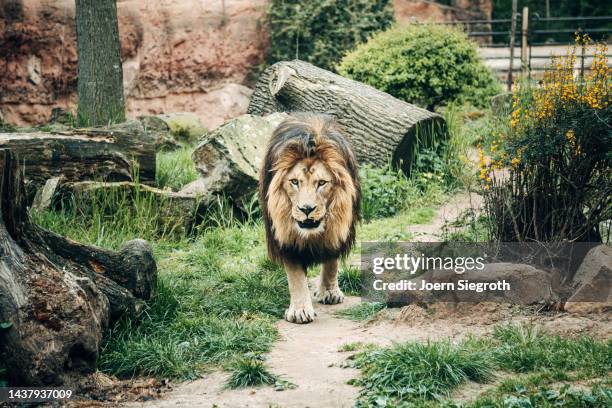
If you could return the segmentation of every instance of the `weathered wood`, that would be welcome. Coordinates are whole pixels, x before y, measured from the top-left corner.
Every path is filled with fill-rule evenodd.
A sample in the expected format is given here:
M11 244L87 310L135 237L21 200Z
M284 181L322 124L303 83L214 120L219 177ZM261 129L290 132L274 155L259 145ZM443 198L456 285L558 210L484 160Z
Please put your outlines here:
M345 78L302 61L296 60L276 63L264 71L257 84L248 109L248 113L262 115L277 111L307 111L332 114L345 129L360 162L383 166L390 160L408 172L412 158L419 146L427 145L435 135L442 137L446 135L446 126L443 118L439 115L397 99L370 86Z
M151 297L156 279L156 268L151 251L146 242L138 240L129 242L118 252L80 244L38 227L30 222L25 203L25 191L21 173L21 162L8 150L0 148L0 322L9 323L10 327L0 330L0 354L9 370L9 379L14 384L35 386L69 384L84 373L94 371L104 329L114 320L125 314L135 314L143 301Z
M40 184L51 178L63 176L66 181L101 180L116 181L133 180L133 174L138 173L141 182L151 182L155 180L156 157L156 137L145 131L141 123L137 121L132 121L104 128L84 128L61 131L21 133L0 133L0 149L5 148L11 149L20 159L20 163L25 170L25 178ZM138 172L133 167L132 162L137 164Z

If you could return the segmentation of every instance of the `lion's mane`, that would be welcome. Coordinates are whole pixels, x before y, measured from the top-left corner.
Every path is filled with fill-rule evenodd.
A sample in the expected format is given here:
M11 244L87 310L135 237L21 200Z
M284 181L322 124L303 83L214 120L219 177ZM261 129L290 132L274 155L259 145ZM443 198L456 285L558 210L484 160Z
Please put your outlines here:
M280 124L271 137L261 171L259 185L259 194L265 229L269 257L276 262L289 262L307 267L314 264L346 256L355 243L356 224L360 218L359 209L361 195L357 161L349 143L332 117L327 115L296 114ZM317 159L324 163L334 178L334 191L328 205L324 232L315 239L305 239L296 231L291 214L291 202L283 188L283 180L296 163L304 159Z

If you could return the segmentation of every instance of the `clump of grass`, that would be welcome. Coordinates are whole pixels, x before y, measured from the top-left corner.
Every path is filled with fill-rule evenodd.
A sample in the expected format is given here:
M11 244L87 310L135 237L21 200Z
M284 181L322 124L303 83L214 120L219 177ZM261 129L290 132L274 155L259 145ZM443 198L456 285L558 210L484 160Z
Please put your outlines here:
M371 349L375 347L374 345L370 343L356 342L349 342L351 343L346 343L341 346L338 350L340 352L352 352L365 349Z
M386 308L385 303L381 302L363 302L354 306L341 310L336 313L339 316L355 321L365 321L370 319L380 311Z
M498 342L493 354L500 368L516 372L530 372L546 370L554 370L568 372L574 372L574 375L582 377L604 375L612 370L612 340L605 342L599 342L590 337L566 338L551 335L533 325L509 325L505 326L497 326L494 331L493 338Z
M396 214L405 209L412 198L418 196L419 192L413 182L399 169L393 169L390 164L387 168L376 168L365 164L360 170L361 186L362 191L361 212L363 219L368 222L374 219L388 217Z
M356 355L352 365L362 370L362 378L353 381L353 384L362 386L363 390L360 394L360 404L368 406L398 406L400 402L417 404L433 400L438 400L460 385L468 381L487 382L493 378L493 367L490 357L486 351L482 351L474 341L468 340L456 345L446 341L425 343L406 343L372 351L366 351Z
M159 188L169 188L173 190L178 190L198 178L198 174L191 156L194 147L188 146L182 146L177 149L172 151L162 151L157 153L156 164L156 183Z
M361 273L360 269L352 265L343 264L339 272L338 277L338 281L340 288L345 295L356 296L360 295L361 289Z
M276 375L272 374L268 369L265 363L261 357L245 356L236 360L232 367L230 376L226 383L226 387L232 389L249 387L263 385L272 385L276 383L278 379Z

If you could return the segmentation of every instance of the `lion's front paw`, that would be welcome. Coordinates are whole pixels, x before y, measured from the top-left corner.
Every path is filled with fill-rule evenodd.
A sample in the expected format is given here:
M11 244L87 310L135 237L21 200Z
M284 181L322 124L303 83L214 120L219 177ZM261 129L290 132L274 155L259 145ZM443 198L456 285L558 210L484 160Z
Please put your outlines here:
M315 313L312 305L304 305L300 307L296 307L292 305L285 311L285 318L288 322L300 324L304 324L309 323L313 321L316 314Z
M340 289L336 288L337 289L321 289L315 293L315 297L319 303L332 305L342 303L344 300L344 295Z

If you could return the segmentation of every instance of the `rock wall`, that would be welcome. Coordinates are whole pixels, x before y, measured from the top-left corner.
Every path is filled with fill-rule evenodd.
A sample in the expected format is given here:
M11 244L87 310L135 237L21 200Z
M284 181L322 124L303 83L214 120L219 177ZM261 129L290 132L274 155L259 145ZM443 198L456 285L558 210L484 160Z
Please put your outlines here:
M263 61L268 41L264 17L270 0L118 0L118 12L128 116L186 111L196 113L207 128L215 128L227 119L246 112L251 91L245 85L253 68ZM77 66L74 0L0 0L0 119L22 125L48 122L52 108L57 106L75 111ZM446 21L461 18L491 17L491 0L455 0L450 8L425 0L395 0L396 19L401 23L416 20ZM462 15L461 9L469 10Z
M395 18L400 24L404 24L414 21L424 22L427 21L444 22L461 20L476 19L482 20L491 19L493 6L492 5L492 0L452 0L448 5L429 0L394 0Z
M166 112L189 111L197 113L207 127L214 128L229 118L245 112L251 91L244 85L252 68L262 62L267 42L264 23L267 0L166 0L162 1L118 0L118 12L128 116ZM0 0L0 109L6 121L19 124L45 123L49 119L52 107L59 106L74 110L77 71L76 36L74 17L74 0Z

